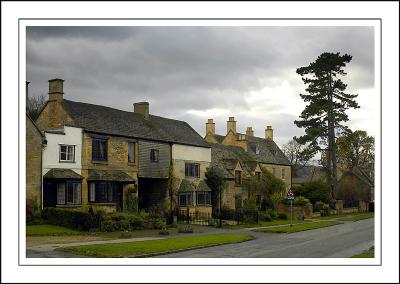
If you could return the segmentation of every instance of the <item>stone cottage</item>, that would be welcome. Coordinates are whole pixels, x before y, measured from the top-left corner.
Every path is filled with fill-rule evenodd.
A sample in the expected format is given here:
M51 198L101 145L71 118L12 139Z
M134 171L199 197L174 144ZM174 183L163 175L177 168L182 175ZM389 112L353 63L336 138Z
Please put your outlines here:
M126 195L131 194L139 198L139 207L144 208L162 208L165 202L180 198L177 192L183 179L189 179L195 188L205 192L203 187L198 185L203 178L205 169L211 161L211 149L198 133L185 122L151 115L148 102L135 103L131 112L93 104L64 100L63 79L54 79L49 81L49 99L36 121L39 129L54 139L49 153L57 152L58 161L49 162L43 174L44 185L43 192L52 193L49 206L71 207L85 209L89 207L103 209L107 211L124 210ZM181 205L197 207L196 198L194 197ZM176 177L173 189L169 190L168 182L171 175ZM206 204L199 207L210 206Z

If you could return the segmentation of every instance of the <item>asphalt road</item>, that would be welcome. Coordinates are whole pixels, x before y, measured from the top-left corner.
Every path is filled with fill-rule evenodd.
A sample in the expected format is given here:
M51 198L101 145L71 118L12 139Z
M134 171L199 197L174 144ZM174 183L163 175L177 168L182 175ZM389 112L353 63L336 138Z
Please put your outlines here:
M346 258L363 251L374 245L374 218L370 219L342 224L324 228L288 234L265 233L251 232L257 238L251 241L235 244L193 250L159 256L156 257L179 258L229 258L233 257L248 258ZM234 233L244 232L244 230L235 230Z

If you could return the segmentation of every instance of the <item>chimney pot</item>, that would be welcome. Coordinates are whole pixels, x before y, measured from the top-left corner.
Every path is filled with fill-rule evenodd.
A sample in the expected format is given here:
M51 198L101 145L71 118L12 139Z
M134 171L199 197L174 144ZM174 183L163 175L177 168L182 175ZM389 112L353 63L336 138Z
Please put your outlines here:
M246 134L247 136L252 137L254 136L254 132L252 128L253 127L247 127Z
M63 101L63 84L64 80L56 78L57 79L52 79L48 81L49 83L49 93L48 91L49 96L49 100Z
M144 116L145 119L148 119L149 117L149 103L147 102L137 102L139 103L134 103L134 113L140 114Z

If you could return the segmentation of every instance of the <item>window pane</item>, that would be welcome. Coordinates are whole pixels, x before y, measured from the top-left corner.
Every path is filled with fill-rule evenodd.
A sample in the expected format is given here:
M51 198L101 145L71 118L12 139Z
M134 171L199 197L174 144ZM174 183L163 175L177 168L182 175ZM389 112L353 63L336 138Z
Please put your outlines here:
M73 186L73 203L76 204L81 204L81 184L79 183L74 183Z
M128 145L128 162L134 162L134 148L135 144L131 142L129 142Z
M57 204L65 204L65 184L63 183L58 183L57 186Z
M186 195L182 194L180 194L179 199L179 203L181 206L185 206L186 204Z
M72 191L74 191L73 184L71 183L67 183L67 203L73 203L74 192Z
M112 202L113 200L113 184L109 183L107 189L107 201Z
M96 184L94 183L90 183L90 188L89 201L91 202L95 202L95 188Z

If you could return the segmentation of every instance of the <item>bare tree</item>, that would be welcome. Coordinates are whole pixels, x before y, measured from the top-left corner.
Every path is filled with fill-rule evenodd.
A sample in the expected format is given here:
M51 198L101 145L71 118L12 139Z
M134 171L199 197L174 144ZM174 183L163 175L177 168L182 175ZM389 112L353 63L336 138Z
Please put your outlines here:
M26 109L27 114L28 114L33 121L36 121L40 113L46 102L46 98L44 95L41 95L37 96L28 96L27 100Z
M283 152L289 160L296 170L303 168L303 167L307 166L310 160L313 156L306 146L299 143L296 140L292 139L286 144L282 146L282 150Z

